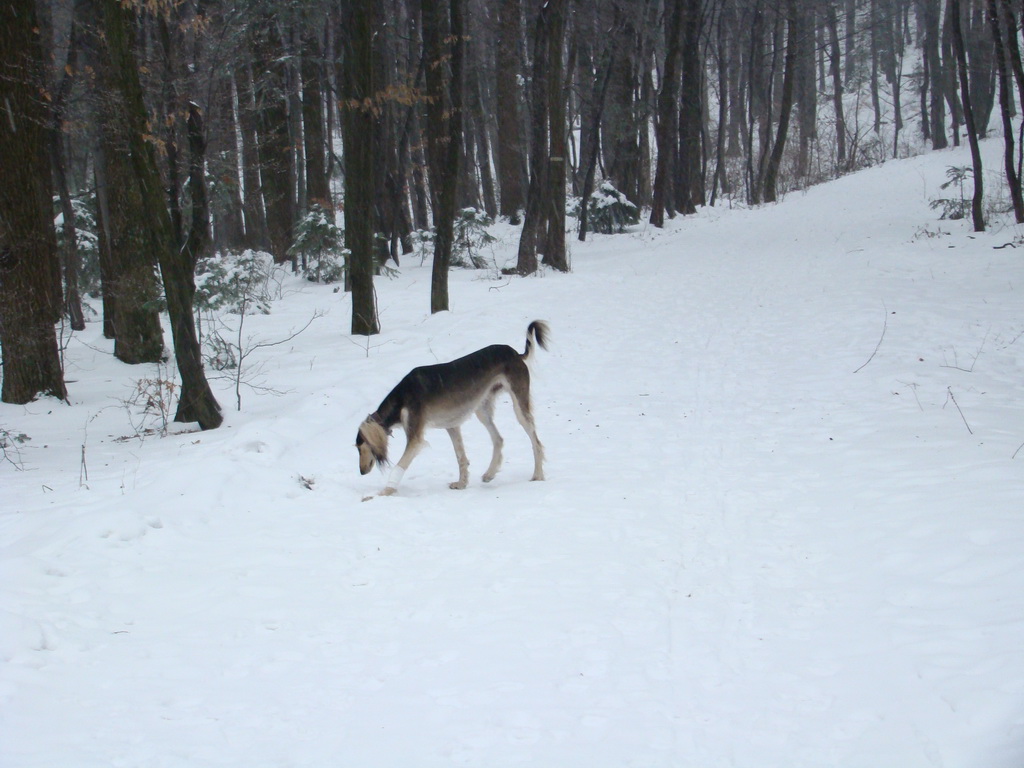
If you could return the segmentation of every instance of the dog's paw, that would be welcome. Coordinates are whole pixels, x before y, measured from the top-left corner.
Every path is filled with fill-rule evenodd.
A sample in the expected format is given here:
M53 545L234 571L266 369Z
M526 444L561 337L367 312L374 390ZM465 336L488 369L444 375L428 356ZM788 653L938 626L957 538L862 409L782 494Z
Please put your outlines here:
M467 487L467 483L462 481L457 481L449 484L449 488L453 490L462 490Z
M389 496L394 495L397 491L397 489L389 486L384 488L378 495L381 496Z
M494 474L484 474L482 477L482 481L486 483L488 483L492 481L495 477L497 473L492 473Z

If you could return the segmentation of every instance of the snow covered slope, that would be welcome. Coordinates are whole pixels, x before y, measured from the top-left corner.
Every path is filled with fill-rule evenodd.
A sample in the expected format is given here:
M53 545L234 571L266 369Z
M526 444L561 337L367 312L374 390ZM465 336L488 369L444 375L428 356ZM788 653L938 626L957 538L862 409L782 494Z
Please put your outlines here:
M263 394L243 387L240 413L229 381L215 382L228 419L222 430L138 439L121 402L155 369L120 365L94 322L66 350L71 407L49 401L0 408L0 427L32 437L0 471L0 760L7 768L131 766L587 766L896 766L1019 767L1024 753L1024 251L1004 246L1022 235L1013 226L976 236L964 222L939 222L928 204L962 153L953 150L888 164L754 210L705 209L698 216L572 246L573 273L512 280L481 271L452 273L452 313L429 316L429 267L411 263L377 286L383 333L368 342L346 336L349 307L343 294L288 278L271 315L245 319L247 345L278 340L325 312L289 343L255 350L247 363ZM410 367L456 357L490 343L523 344L527 322L548 319L555 341L534 366L534 409L548 457L546 482L532 484L530 447L505 402L498 408L507 464L493 484L479 482L491 448L480 424L465 426L473 480L464 492L446 488L457 472L448 437L436 431L395 497L361 500L382 488L384 477L358 474L353 443L358 423ZM516 232L508 228L494 254L500 263L514 257ZM997 143L989 144L989 168L999 168Z

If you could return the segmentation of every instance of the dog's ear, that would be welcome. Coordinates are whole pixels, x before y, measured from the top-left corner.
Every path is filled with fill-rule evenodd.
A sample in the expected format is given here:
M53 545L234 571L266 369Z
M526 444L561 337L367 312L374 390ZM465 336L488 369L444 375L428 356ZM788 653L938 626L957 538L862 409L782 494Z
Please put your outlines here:
M361 425L359 429L359 435L369 450L378 466L383 467L389 463L387 455L389 431L385 430L379 421L371 415Z
M378 416L374 414L368 414L366 421L375 423L381 427L389 438L393 435L393 428L384 428L383 424Z

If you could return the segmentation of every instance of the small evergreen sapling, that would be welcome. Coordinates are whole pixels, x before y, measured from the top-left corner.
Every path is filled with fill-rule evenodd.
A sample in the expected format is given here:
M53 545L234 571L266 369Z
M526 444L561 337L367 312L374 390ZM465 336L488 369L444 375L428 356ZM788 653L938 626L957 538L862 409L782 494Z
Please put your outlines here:
M334 223L332 214L317 203L313 203L296 227L294 241L287 254L294 260L299 260L302 272L309 281L320 283L331 283L343 280L349 251L343 247L343 234L340 228Z
M496 242L496 238L487 231L487 227L493 225L493 220L482 211L469 207L461 210L455 220L454 225L454 244L452 256L452 264L459 266L481 269L489 266L483 256L477 251L484 246Z
M639 223L639 209L606 179L590 197L587 208L587 224L590 231L602 234L615 234L624 232L626 227ZM578 200L568 213L576 218L580 216L581 206Z
M967 196L965 185L968 179L973 179L973 169L969 166L949 166L946 171L947 181L939 187L944 190L954 187L959 192L957 197L933 199L930 203L930 207L934 210L941 210L940 219L957 220L964 219L970 210L971 203Z

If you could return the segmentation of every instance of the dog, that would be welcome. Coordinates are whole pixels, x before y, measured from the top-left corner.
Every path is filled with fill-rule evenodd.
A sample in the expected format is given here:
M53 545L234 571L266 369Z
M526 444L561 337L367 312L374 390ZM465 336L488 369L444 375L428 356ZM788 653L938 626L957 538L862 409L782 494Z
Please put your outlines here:
M388 465L388 441L394 426L401 425L406 435L407 443L403 454L391 471L386 485L379 495L394 495L406 470L425 444L424 433L427 428L445 428L453 442L459 468L459 478L448 487L463 490L468 484L469 461L465 452L460 426L475 414L487 429L493 444L491 462L482 478L484 482L491 482L501 467L503 440L494 423L493 417L496 397L505 390L510 394L515 414L531 441L534 458L533 482L543 480L544 449L537 435L531 409L529 364L537 346L546 349L550 332L545 321L532 321L527 328L525 351L521 354L508 345L492 345L450 362L414 368L391 391L380 404L359 426L356 439L361 474L366 475L376 466L382 468Z

